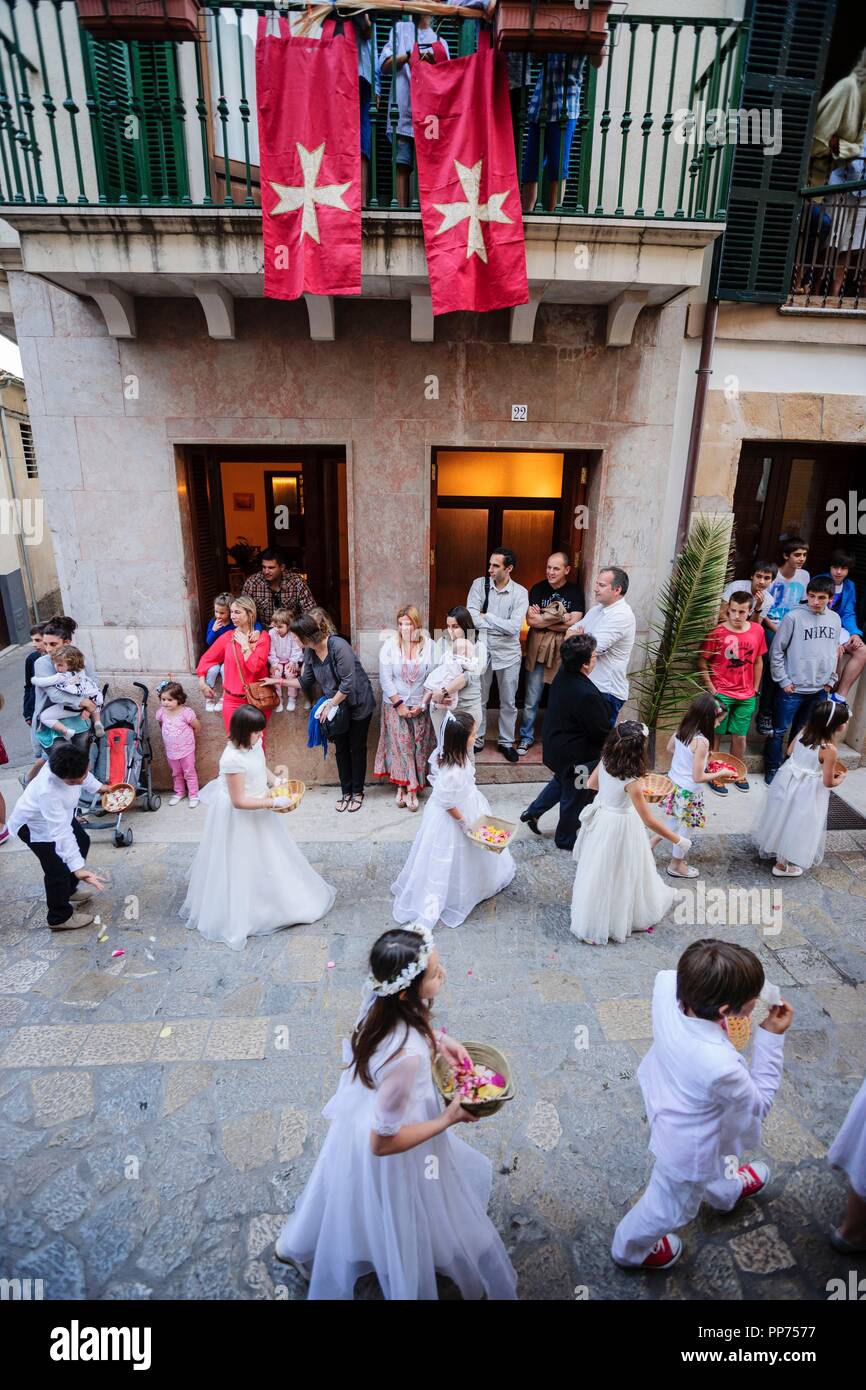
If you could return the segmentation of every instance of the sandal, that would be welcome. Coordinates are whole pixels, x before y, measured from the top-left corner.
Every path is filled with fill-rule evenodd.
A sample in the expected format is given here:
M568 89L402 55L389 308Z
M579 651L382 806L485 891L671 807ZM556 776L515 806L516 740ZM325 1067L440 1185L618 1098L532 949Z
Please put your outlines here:
M411 812L417 812L419 808L417 794L411 792L407 794L406 806Z
M401 786L398 791L396 796L395 803L398 808L405 808L406 804L404 788Z
M700 870L693 866L689 866L685 873L679 873L675 871L670 867L667 868L667 875L675 879L687 879L699 877Z
M339 812L345 812L349 807L352 799L351 795L344 795L336 802L335 809Z
M359 794L353 794L350 799L348 807L349 813L354 813L361 809L364 799L364 794L363 792Z

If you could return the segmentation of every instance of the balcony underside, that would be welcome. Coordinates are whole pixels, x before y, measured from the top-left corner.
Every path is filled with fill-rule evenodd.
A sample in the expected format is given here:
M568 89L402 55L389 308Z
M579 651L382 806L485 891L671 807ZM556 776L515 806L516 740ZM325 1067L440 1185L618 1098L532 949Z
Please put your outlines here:
M199 298L212 337L234 337L233 300L263 297L261 218L259 209L98 209L4 208L4 219L18 238L6 236L0 251L0 265L43 277L75 294L92 296L103 310L110 333L121 338L136 336L134 299L148 296ZM668 220L604 219L529 215L525 219L530 304L511 310L511 342L531 343L538 303L607 305L609 347L628 344L639 311L666 303L701 282L705 248L722 232L724 224ZM399 211L363 213L362 292L368 298L412 300L412 340L433 339L433 319L420 215ZM307 296L312 338L327 339L335 335L333 305L327 298Z

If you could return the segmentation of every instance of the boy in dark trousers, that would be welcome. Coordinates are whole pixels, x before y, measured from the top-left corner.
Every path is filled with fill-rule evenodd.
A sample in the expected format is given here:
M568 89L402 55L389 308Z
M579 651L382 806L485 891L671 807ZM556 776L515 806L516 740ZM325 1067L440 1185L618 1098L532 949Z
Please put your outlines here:
M52 930L74 929L90 925L95 918L85 909L90 899L82 887L87 884L96 891L104 890L105 880L87 869L85 863L90 844L89 838L74 815L82 789L92 793L109 791L89 771L89 754L74 744L63 741L54 745L46 763L27 786L12 811L7 824L39 860L43 870L48 924Z
M841 628L840 618L828 606L835 589L832 579L827 575L815 577L807 583L807 604L793 609L781 620L770 650L770 672L778 688L775 701L773 732L765 744L765 782L770 785L782 761L782 750L801 728L816 697L835 687Z

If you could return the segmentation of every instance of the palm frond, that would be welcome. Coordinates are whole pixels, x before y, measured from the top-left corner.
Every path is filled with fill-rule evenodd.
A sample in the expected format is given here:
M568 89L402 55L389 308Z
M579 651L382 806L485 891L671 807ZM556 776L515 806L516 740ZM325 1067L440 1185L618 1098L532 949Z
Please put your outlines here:
M678 724L688 703L705 688L698 674L697 656L707 633L716 625L720 596L730 564L732 525L732 516L698 513L682 551L675 559L671 573L658 598L658 617L644 646L645 665L633 678L642 720L653 730L659 727L671 728Z

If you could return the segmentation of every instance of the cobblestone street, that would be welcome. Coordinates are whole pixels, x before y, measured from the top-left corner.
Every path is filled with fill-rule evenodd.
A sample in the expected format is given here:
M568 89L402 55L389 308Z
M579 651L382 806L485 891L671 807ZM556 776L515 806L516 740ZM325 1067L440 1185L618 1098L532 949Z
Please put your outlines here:
M665 921L652 933L606 949L589 949L569 935L571 857L523 833L515 846L519 872L512 886L457 930L437 932L449 981L437 1016L458 1037L496 1042L516 1070L517 1099L500 1114L460 1132L491 1156L496 1174L491 1212L519 1272L521 1298L824 1299L828 1279L847 1275L849 1261L831 1251L825 1232L840 1216L845 1183L825 1164L825 1154L866 1069L866 837L835 833L826 861L813 876L786 883L771 928ZM90 863L111 873L101 932L49 933L35 864L26 852L5 855L0 960L0 1147L4 1242L3 1275L44 1279L46 1298L303 1298L305 1286L272 1256L273 1237L310 1172L326 1127L319 1113L337 1083L341 1040L354 1019L369 945L390 923L389 884L406 855L406 842L303 843L308 857L339 889L338 901L326 922L262 940L237 955L190 932L177 920L195 844L144 842L122 852L95 842ZM647 1132L635 1070L650 1041L650 998L655 971L673 966L686 943L705 934L751 945L795 1009L782 1086L764 1132L764 1155L774 1170L768 1195L721 1219L705 1209L685 1232L686 1256L668 1276L625 1273L611 1263L608 1252L613 1226L639 1193L649 1171ZM745 835L702 837L699 861L706 887L772 888L777 884L752 857ZM358 1286L358 1297L378 1296L370 1282Z

